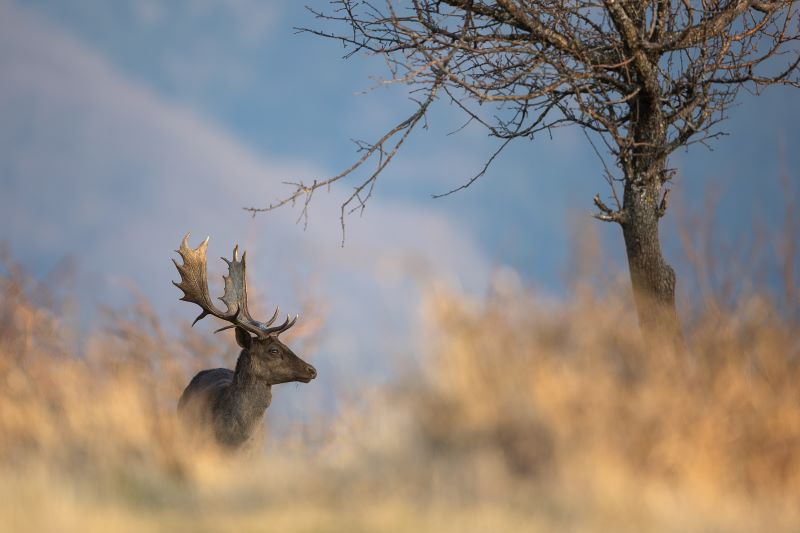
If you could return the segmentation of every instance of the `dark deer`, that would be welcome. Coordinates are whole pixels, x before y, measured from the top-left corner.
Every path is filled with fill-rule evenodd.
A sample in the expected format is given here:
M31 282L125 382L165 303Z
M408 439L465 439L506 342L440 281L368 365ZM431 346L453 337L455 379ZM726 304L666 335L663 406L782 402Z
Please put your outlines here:
M316 370L297 356L278 339L278 335L294 325L298 317L288 318L282 324L270 327L278 315L278 307L269 321L265 323L254 320L248 312L245 272L246 251L238 261L238 245L234 248L232 260L223 259L228 265L229 273L224 277L224 294L220 299L227 308L224 312L216 308L209 295L206 266L206 254L208 238L195 250L188 247L189 233L184 238L178 251L184 263L180 265L173 259L181 278L180 283L172 282L185 293L181 300L197 304L203 310L191 326L209 314L230 323L214 332L235 328L236 341L242 349L237 361L235 371L223 368L203 370L194 377L181 395L178 405L179 416L189 430L196 434L212 435L216 442L228 447L239 447L248 440L263 419L264 414L271 402L271 387L276 384L297 381L307 383L316 377Z

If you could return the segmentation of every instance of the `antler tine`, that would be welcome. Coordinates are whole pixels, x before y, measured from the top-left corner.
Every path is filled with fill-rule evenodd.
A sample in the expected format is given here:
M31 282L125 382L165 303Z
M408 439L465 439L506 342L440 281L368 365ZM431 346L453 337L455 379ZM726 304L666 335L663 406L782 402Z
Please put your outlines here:
M258 334L268 334L276 332L280 333L292 327L300 315L296 315L289 323L289 318L287 315L287 321L283 325L272 328L263 328L259 327ZM275 321L276 317L277 317L279 308L276 308L276 311L269 321L262 325L268 326ZM218 333L222 331L236 327L236 325L228 325L214 331L214 333ZM252 323L260 324L256 320Z
M263 331L267 334L279 334L286 331L294 325L299 317L299 315L295 315L295 317L290 320L290 316L288 314L283 324L273 327L267 328Z
M276 308L272 316L264 325L265 326L270 326L276 319L279 313L279 307L276 306Z

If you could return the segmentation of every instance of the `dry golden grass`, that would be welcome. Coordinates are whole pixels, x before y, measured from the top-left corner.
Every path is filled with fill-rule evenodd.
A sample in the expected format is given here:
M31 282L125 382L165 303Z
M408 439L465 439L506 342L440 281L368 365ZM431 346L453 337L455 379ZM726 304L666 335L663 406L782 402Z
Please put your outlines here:
M185 446L175 424L174 402L191 374L232 349L226 342L197 332L167 333L144 303L126 314L112 313L103 328L83 335L71 328L68 313L33 298L43 291L12 264L0 281L0 529L7 531L718 531L798 531L800 522L800 341L797 313L756 292L740 293L732 306L700 305L687 319L687 353L651 352L643 346L630 302L578 286L568 302L544 301L500 275L491 293L481 300L431 288L421 310L430 329L421 333L430 349L416 357L418 368L399 370L391 386L366 388L331 417L323 417L286 439L269 438L263 450L235 457ZM612 286L608 294L626 292Z

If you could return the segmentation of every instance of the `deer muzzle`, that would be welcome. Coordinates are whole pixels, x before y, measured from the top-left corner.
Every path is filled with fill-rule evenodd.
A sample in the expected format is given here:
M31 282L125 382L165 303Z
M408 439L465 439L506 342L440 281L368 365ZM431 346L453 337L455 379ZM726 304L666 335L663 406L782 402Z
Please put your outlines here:
M309 383L313 379L317 377L317 372L315 368L309 364L305 364L305 371L304 375L299 378L299 380L305 383Z

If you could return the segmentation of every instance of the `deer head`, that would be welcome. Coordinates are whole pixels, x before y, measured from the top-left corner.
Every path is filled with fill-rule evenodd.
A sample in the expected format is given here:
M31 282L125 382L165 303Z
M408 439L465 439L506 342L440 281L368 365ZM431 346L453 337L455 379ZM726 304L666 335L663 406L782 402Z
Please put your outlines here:
M255 321L250 315L247 305L246 266L246 252L238 260L238 245L234 248L231 260L223 259L228 265L228 275L224 277L224 294L219 299L226 305L226 310L220 310L213 303L209 294L206 265L207 237L196 250L189 247L187 232L178 251L183 261L181 266L173 259L181 278L180 282L172 282L185 294L180 300L195 303L202 310L191 326L210 314L231 324L218 329L214 333L234 328L237 342L241 348L249 353L247 373L269 385L293 381L308 382L316 377L316 369L293 353L277 336L296 324L298 316L290 319L289 315L281 325L273 326L279 312L278 307L267 322Z
M270 335L266 337L253 337L243 329L236 327L236 341L242 349L250 352L250 374L270 385L295 381L307 383L317 375L315 368L301 359L274 335Z

